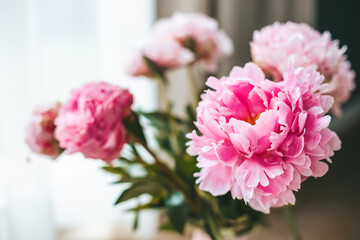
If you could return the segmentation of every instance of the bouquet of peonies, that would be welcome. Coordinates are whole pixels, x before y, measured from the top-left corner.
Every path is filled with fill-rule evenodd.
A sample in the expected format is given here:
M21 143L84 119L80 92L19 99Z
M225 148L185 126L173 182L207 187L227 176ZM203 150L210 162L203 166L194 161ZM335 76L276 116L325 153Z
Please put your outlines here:
M145 76L157 80L165 110L156 112L136 112L131 109L133 97L129 91L105 82L90 83L72 91L69 100L63 105L57 104L36 109L28 128L27 142L33 151L55 158L63 152L70 153L81 152L86 158L101 159L106 163L104 170L119 176L117 183L129 183L127 189L120 194L115 205L148 193L151 197L149 201L129 210L137 214L144 208L165 208L169 220L159 227L166 229L172 229L182 233L186 224L201 228L213 239L223 239L227 234L239 235L251 230L254 225L261 223L264 213L269 213L271 207L280 207L296 203L294 193L308 177L322 177L327 171L330 158L342 146L338 136L328 128L331 118L326 112L331 111L337 116L341 116L341 106L349 97L354 87L354 74L344 54L346 47L339 48L339 42L331 40L329 32L321 34L305 24L289 23L275 23L255 32L251 47L251 52L254 63L248 63L243 67L234 67L228 76L220 78L210 77L205 84L209 87L202 93L200 103L197 88L192 87L193 100L198 106L195 111L190 105L186 108L187 118L183 119L174 115L166 89L168 81L167 71L185 66L191 74L191 67L195 64L201 64L206 70L215 71L219 60L233 52L233 45L228 36L219 29L216 20L197 13L176 13L169 19L158 20L147 42L142 49L135 51L126 70L132 76ZM143 131L144 118L155 131L156 148L149 147ZM300 235L292 223L294 237L298 239ZM190 76L189 80L195 87L194 79ZM151 158L144 157L146 151Z

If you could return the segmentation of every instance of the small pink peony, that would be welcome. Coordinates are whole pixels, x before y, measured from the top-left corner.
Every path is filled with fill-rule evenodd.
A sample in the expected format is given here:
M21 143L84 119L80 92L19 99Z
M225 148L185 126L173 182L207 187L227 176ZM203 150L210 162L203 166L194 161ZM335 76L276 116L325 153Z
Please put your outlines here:
M134 50L129 57L129 60L126 66L125 65L125 70L129 75L136 76L141 76L152 77L152 75L151 71L144 60L142 52L139 50Z
M191 140L188 144L188 153L197 157L200 172L196 174L200 189L209 192L215 196L224 194L231 191L233 198L244 199L253 209L268 213L270 208L295 203L295 198L293 192L299 190L302 181L311 176L318 177L322 176L328 171L328 165L321 160L325 159L329 161L335 150L340 149L340 141L335 133L327 129L331 117L323 116L333 103L333 97L320 94L327 88L322 83L324 78L313 67L293 69L284 74L284 81L278 83L266 80L264 74L259 67L252 63L247 63L244 68L236 67L231 72L229 77L224 77L219 80L213 77L208 78L207 85L214 90L208 90L204 93L197 109L197 120L196 125L202 135L198 136L195 131L187 135Z
M103 82L87 84L78 89L72 91L69 99L60 112L58 117L55 122L57 126L55 133L56 138L59 140L61 146L70 153L79 152L83 153L85 157L99 159L101 159L109 163L113 160L119 157L120 152L123 146L127 141L126 130L124 127L122 120L130 115L133 98L129 91L108 83Z
M32 151L49 156L54 159L59 155L62 151L57 140L54 135L54 132L56 127L54 122L58 115L58 112L61 106L61 103L56 103L46 106L40 106L36 108L33 112L30 120L27 127L26 137L26 141Z
M200 13L183 13L177 12L170 18L160 20L154 27L151 37L153 41L158 41L165 38L169 38L174 39L184 47L189 49L194 53L196 58L195 60L200 62L208 71L215 71L217 68L217 62L223 57L231 55L233 51L233 43L223 30L219 30L218 23L216 20Z
M166 39L166 38L161 41L154 41L146 45L143 51L143 55L147 57L151 60L158 66L164 69L172 69L180 67L185 65L193 61L194 59L193 53L188 49L184 48L177 42L172 39Z
M137 76L152 76L150 67L147 66L142 56L144 56L151 60L157 67L163 71L178 68L192 63L199 62L209 71L214 71L217 67L217 63L222 57L230 55L233 51L233 44L229 37L222 31L218 29L218 24L216 20L199 13L175 13L171 18L161 19L155 25L149 36L149 40L142 49L135 52L130 58L129 64L126 66L126 70L130 75Z
M327 93L333 95L335 102L332 111L339 117L341 113L340 105L348 100L354 87L354 82L355 74L350 68L350 64L346 59L345 50L346 52L346 45L339 49L339 41L331 41L331 36L329 32L325 32L321 34L306 24L302 23L300 24L289 22L282 24L277 22L272 25L265 27L259 31L254 31L253 40L250 44L252 57L255 62L267 73L271 75L275 81L281 81L283 73L287 71L289 58L294 58L295 67L300 67L315 66L319 72L325 76L325 81L329 83L329 90Z
M142 50L138 50L132 53L130 57L130 61L126 67L126 72L133 76L140 76L153 77L154 74L151 68L147 64L144 59L145 56L154 63L159 69L164 70L171 69L175 69L190 63L194 60L194 55L190 50L183 47L177 42L172 39L165 39L158 41L153 41L147 44Z

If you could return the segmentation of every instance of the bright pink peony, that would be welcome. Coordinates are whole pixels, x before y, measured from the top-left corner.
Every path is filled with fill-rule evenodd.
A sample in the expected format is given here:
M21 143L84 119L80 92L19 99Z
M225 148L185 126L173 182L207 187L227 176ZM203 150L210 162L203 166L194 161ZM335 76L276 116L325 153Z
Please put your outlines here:
M346 59L345 50L346 52L346 45L339 49L339 41L331 41L331 36L329 32L325 32L321 34L306 24L302 23L300 24L289 22L282 24L277 22L272 25L265 27L259 31L255 31L253 37L251 44L251 52L253 59L264 71L272 76L275 81L281 81L283 73L287 71L288 62L290 58L294 58L295 67L300 67L315 66L319 72L325 76L325 81L329 83L329 91L326 92L332 95L335 100L333 111L337 116L341 115L341 104L345 102L350 96L351 92L354 88L354 82L355 74L350 68L350 64Z
M120 151L127 140L126 133L122 120L130 114L131 110L130 108L133 102L133 97L129 91L108 83L103 82L87 84L78 89L72 91L69 99L60 112L58 117L55 122L57 126L55 133L56 138L60 141L60 146L66 149L70 153L79 152L83 153L85 157L99 159L109 162L119 157Z
M49 156L54 159L62 152L62 150L59 145L59 143L54 136L54 132L56 127L54 122L58 115L58 112L61 106L61 103L56 103L46 106L40 106L36 108L33 112L30 120L27 127L26 141L32 151Z
M216 20L199 13L176 13L170 18L159 20L155 25L149 36L149 40L141 50L139 50L132 55L126 69L128 73L134 76L151 76L149 67L143 67L147 64L141 56L145 56L153 62L162 70L166 70L178 68L192 63L199 62L209 71L214 71L217 67L217 63L222 57L230 55L233 51L233 44L229 37L222 31L218 29L218 24Z
M295 203L295 198L293 192L299 189L302 181L310 176L319 177L324 175L328 169L328 165L321 160L325 159L329 161L335 150L340 149L340 141L335 133L327 129L331 118L324 115L334 102L332 97L320 94L326 86L322 85L323 77L311 67L305 68L291 69L284 76L284 81L278 83L266 80L264 74L259 67L252 63L247 63L244 68L236 67L231 72L229 77L224 77L219 80L213 77L208 78L207 85L214 90L208 90L204 93L197 109L197 120L196 125L202 135L198 136L194 130L188 137L193 140L188 143L188 154L197 155L198 166L201 170L197 175L200 189L209 192L215 196L224 194L231 191L233 198L243 199L254 209L267 213L271 207L281 206Z

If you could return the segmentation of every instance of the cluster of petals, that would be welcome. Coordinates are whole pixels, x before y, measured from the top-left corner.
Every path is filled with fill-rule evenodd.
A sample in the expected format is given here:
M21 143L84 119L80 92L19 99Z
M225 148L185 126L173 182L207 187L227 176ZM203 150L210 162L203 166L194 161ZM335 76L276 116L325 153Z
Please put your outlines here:
M288 72L284 73L284 81L278 82L266 80L263 71L256 65L252 63L247 63L244 68L234 67L229 76L218 79L210 77L206 83L211 89L206 91L201 97L201 101L197 109L197 118L196 125L201 135L194 131L186 136L192 140L188 142L188 153L197 157L198 165L201 171L196 174L200 189L209 192L214 196L226 194L229 190L234 198L242 199L254 209L268 213L271 207L276 207L295 203L294 191L299 190L302 182L310 176L317 177L323 176L328 171L328 165L321 160L329 160L336 150L340 149L340 139L328 127L331 117L324 114L332 107L333 97L322 94L328 87L323 83L324 77L312 67L294 69L290 67Z
M344 54L346 50L346 46L340 48L337 40L332 41L331 36L329 32L320 33L305 23L292 23L294 22L280 23L276 22L273 24L265 27L258 31L254 31L253 40L250 44L253 61L257 63L267 74L270 74L275 81L282 81L283 73L287 71L289 58L295 58L294 63L295 67L300 67L315 66L319 72L325 76L325 81L329 83L329 89L327 93L333 96L335 101L332 111L338 116L342 115L340 105L348 99L354 87L354 82L355 74L350 67L350 63L345 59L348 58Z
M134 50L130 56L126 68L127 73L133 76L140 76L153 77L155 69L151 69L145 59L146 58L156 65L156 70L160 69L161 71L169 69L175 69L185 65L189 64L194 61L194 56L192 52L188 49L183 47L177 42L171 39L164 39L160 41L154 41L148 42L144 48L140 50Z
M101 159L109 163L113 160L119 157L122 147L127 141L127 133L122 120L130 115L131 111L131 106L133 102L133 97L128 90L119 87L105 82L98 82L96 83L90 83L72 91L70 97L59 113L59 115L55 122L56 126L55 136L59 141L61 147L65 149L70 153L81 152L87 158Z
M32 151L42 154L46 155L54 159L62 152L62 150L59 145L59 143L56 139L54 135L55 129L56 127L54 122L58 115L59 110L62 104L59 103L52 103L54 104L44 105L39 106L33 111L27 126L26 137L26 141Z
M151 76L151 69L147 66L144 57L149 59L160 68L164 70L173 69L196 62L201 63L207 70L212 71L216 70L218 61L223 57L230 55L233 51L233 44L229 37L221 30L220 31L216 20L200 13L178 13L173 14L171 18L162 19L157 22L151 32L147 43L142 49L134 52L130 58L127 68L127 72L132 75L137 76L143 75L147 76Z

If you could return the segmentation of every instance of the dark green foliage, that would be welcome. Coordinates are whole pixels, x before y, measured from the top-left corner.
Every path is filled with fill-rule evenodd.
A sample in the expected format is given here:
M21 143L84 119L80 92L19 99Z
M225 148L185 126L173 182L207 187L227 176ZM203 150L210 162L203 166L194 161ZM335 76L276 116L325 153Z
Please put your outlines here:
M186 221L187 215L187 206L185 202L185 198L183 194L181 192L177 191L172 193L171 193L165 202L165 205L167 210L167 214L169 218L170 222L174 229L180 233L183 233Z
M132 113L128 118L123 121L127 131L131 134L129 135L133 138L130 140L137 142L135 141L140 141L146 144L146 139L141 125L139 119L138 115L134 113Z
M136 230L138 228L139 218L140 212L138 211L135 212L135 217L133 225L133 230Z
M141 203L127 211L135 211L134 229L138 226L139 212L144 209L155 208L165 208L169 221L159 228L183 233L186 224L192 224L206 231L213 240L222 240L220 229L227 228L238 234L249 231L255 224L260 222L262 214L253 210L241 201L232 199L230 193L223 196L215 197L207 193L200 191L195 183L194 173L199 171L196 158L186 153L186 143L188 139L184 136L195 128L194 121L196 120L194 111L189 105L186 110L187 114L187 119L172 117L178 128L175 135L176 141L171 141L169 133L174 133L167 113L159 112L143 113L145 112L134 113L125 123L130 139L128 151L124 151L124 155L112 166L102 167L105 171L120 176L114 184L128 184L128 188L120 194L115 203L116 204L132 199L136 199L145 194L152 196L148 203ZM171 167L160 161L148 148L138 116L144 117L155 130L155 135L160 151L167 153L168 160L172 161ZM145 161L140 150L146 149L155 159Z
M158 77L162 79L166 79L164 77L164 69L160 67L152 61L152 60L145 56L143 56L143 58L146 64L154 76Z
M166 191L162 186L161 184L154 181L148 181L146 179L142 180L141 180L134 183L127 189L122 193L116 201L115 204L134 198L138 197L143 194L149 194L155 197L160 197L164 195L166 195Z

